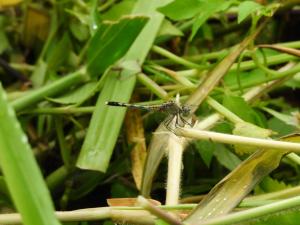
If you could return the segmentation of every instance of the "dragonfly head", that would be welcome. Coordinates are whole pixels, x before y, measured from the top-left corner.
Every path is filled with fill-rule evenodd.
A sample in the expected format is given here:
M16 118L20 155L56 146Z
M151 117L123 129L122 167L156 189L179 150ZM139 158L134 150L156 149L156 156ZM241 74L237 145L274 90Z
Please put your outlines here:
M191 110L189 106L183 105L181 109L181 112L182 116L186 117L190 115Z

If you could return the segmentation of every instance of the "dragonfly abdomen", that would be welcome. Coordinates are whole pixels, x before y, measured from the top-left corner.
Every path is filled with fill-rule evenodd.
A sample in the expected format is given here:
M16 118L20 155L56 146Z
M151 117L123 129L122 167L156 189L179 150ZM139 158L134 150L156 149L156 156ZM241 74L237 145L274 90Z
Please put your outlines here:
M149 108L144 106L132 104L126 103L117 102L109 101L105 103L107 104L105 105L114 106L122 107L133 108L142 109L146 110L150 110Z

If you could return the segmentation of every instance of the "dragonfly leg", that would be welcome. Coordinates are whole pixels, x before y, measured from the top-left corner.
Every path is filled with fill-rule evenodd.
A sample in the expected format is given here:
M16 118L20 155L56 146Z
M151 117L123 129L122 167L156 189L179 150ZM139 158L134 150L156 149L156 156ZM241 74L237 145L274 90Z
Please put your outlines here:
M175 118L176 117L175 125L176 129L177 127L181 127L181 125L179 123L179 119L181 119L180 116L180 114L176 114Z
M170 115L172 116L168 116L164 123L164 125L169 131L173 132L173 130L170 126L170 125L173 120L174 116Z
M188 124L191 128L193 125L192 124L185 119L184 119L182 115L179 114L180 119L182 120L184 124Z

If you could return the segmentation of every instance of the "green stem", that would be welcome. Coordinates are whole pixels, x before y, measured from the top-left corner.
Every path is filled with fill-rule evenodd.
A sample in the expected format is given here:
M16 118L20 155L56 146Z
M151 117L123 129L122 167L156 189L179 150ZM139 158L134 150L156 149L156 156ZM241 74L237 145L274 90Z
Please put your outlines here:
M296 57L291 55L283 54L279 54L277 55L268 57L266 65L267 66L275 65L284 63L290 61L299 59ZM239 67L238 63L234 63L228 72L234 72L239 69L241 71L250 70L256 68L257 65L256 64L253 60L251 60L247 61L241 62ZM199 73L200 72L196 69L191 69L189 70L177 71L177 75L178 74L185 76L191 76L193 77L198 75Z
M55 189L59 187L65 182L68 175L70 171L68 170L66 166L61 166L53 172L46 178L46 182L49 189L49 190L54 191L55 191Z
M10 63L10 66L15 69L18 70L33 71L35 67L36 66L24 63Z
M271 150L281 150L286 152L289 151L300 152L300 144L292 142L280 141L265 139L256 138L240 136L214 132L210 131L198 130L190 128L177 128L175 133L178 135L185 137L192 138L200 140L205 140L212 141L229 144L242 144L246 145L259 147Z
M63 126L63 118L59 116L58 116L54 119L55 124L55 128L57 136L59 146L61 157L65 166L68 168L70 167L71 152L69 146L67 145L64 133Z
M266 216L270 214L280 212L282 213L282 211L291 209L300 206L300 197L298 196L292 198L275 202L267 205L261 206L251 209L240 212L234 213L214 219L209 220L206 222L202 222L201 225L224 225L242 222L242 221L246 221L250 219L257 219L257 218L262 216Z
M297 154L293 153L291 153L286 156L286 157L295 163L299 165L300 165L300 158Z
M20 114L86 114L93 113L93 112L95 108L94 106L88 106L86 107L79 107L75 108L71 107L62 107L44 108L39 108L31 110L21 112Z
M189 61L170 52L158 46L153 46L152 49L154 52L172 60L177 63L185 66L189 68L203 69L207 67L205 67Z
M87 80L88 76L85 72L85 68L81 68L81 69L62 78L50 84L46 85L27 94L11 102L11 104L15 110L15 111L19 111L33 104L37 103L41 101L46 97L50 97L55 95L63 91L67 88L80 83Z
M224 57L230 52L230 48L226 49L224 49L222 50L209 53L206 53L198 55L187 56L182 59L184 59L190 61L194 62L193 63L210 60L218 60ZM284 47L295 48L300 48L300 41L296 41L292 42L278 43L275 45L279 45ZM163 66L164 65L171 65L175 63L178 63L173 60L167 59L159 59L157 60L152 60L152 62L156 63ZM249 50L245 50L244 54L248 55L250 51ZM272 57L274 56L269 56Z
M160 209L149 202L148 200L141 196L139 196L137 200L138 204L140 205L147 210L157 217L162 219L168 223L172 225L183 225L183 223L174 216Z
M297 64L297 65L290 69L285 71L281 72L272 71L273 75L274 76L266 76L265 79L257 81L258 80L250 81L245 84L245 81L242 87L245 88L246 88L258 85L271 81L286 77L287 76L300 72L300 63ZM230 90L236 90L239 88L236 86L232 86L231 85Z
M151 79L149 77L142 73L139 73L137 76L138 80L143 84L151 91L159 97L159 98L166 99L168 95L169 94L156 83Z

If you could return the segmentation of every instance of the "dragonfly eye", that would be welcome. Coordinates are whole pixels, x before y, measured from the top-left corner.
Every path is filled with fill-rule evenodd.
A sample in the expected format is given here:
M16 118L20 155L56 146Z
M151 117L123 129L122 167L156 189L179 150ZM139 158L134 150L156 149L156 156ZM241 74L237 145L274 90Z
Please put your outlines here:
M191 109L187 106L182 106L182 115L186 117L190 115L190 113Z

